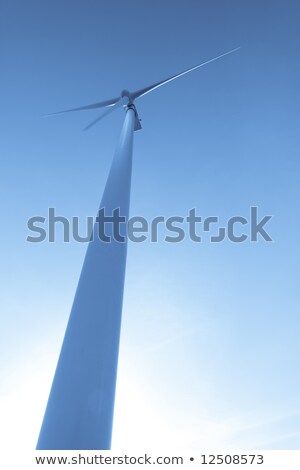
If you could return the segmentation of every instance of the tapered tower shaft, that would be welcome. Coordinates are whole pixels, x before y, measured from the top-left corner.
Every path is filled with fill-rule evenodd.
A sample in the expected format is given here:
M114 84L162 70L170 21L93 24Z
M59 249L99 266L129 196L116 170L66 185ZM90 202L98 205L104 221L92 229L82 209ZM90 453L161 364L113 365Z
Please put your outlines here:
M126 241L117 241L112 238L109 243L99 239L99 225L96 221L92 239L89 243L59 358L36 449L110 449L111 439L116 380L126 259L127 245L127 224L121 224ZM100 207L108 217L112 217L115 209L120 208L120 215L128 220L129 210L132 164L133 133L136 121L136 110L128 106L119 142L105 188ZM105 223L105 236L112 237L113 233L113 223Z

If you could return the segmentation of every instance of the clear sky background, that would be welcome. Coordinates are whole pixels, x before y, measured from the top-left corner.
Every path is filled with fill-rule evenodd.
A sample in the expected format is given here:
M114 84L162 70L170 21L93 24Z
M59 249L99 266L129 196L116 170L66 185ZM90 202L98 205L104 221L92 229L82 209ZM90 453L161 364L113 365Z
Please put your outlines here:
M86 248L84 244L62 242L34 244L26 243L28 217L47 214L48 206L65 216L96 214L123 118L120 110L86 133L80 131L97 115L97 111L40 119L43 114L116 96L124 87L133 90L162 79L240 45L243 49L153 92L137 103L144 129L135 135L131 214L150 218L160 214L185 216L193 206L201 216L217 215L224 221L233 214L248 217L250 206L257 205L261 215L275 215L268 227L274 242L210 244L207 239L201 245L187 240L179 244L155 243L129 244L113 442L113 449L197 448L212 447L236 448L299 449L300 436L299 369L299 89L300 4L295 0L209 0L156 0L148 1L126 0L27 0L2 0L0 8L1 98L1 339L0 344L1 378L0 414L1 443L6 448L34 449Z

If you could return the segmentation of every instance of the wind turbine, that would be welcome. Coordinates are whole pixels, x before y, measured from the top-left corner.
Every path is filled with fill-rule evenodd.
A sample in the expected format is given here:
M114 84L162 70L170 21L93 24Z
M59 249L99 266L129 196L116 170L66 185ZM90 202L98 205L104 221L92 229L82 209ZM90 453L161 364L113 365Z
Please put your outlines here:
M115 239L113 223L105 224L105 235L110 238L110 243L100 240L96 221L87 250L53 381L37 445L38 450L110 449L112 429L119 345L127 246L127 223L123 224L123 243ZM135 105L135 101L167 83L236 51L236 48L168 78L133 92L123 90L119 97L64 111L62 113L100 108L106 108L105 112L84 129L88 129L113 111L125 107L125 117L119 141L113 160L100 205L99 214L114 218L115 210L119 208L119 213L127 221L129 216L133 139L133 132L141 129L140 119Z

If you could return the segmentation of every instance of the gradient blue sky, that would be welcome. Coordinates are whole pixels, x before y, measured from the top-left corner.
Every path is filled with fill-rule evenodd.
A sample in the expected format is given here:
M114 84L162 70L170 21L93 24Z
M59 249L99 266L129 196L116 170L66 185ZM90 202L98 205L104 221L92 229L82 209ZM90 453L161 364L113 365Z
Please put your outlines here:
M154 0L150 2L133 0L43 0L2 0L0 8L1 72L1 213L2 219L1 292L1 402L1 439L6 447L34 448L86 247L77 243L27 244L27 219L34 215L46 215L49 206L62 215L94 215L99 203L122 122L122 112L116 113L85 134L80 131L98 112L91 112L40 119L43 114L116 96L124 88L137 89L241 45L242 50L157 90L137 103L143 122L143 130L135 135L131 214L150 218L156 215L185 215L193 206L201 216L217 215L223 220L232 215L248 216L250 205L257 205L261 214L275 215L268 228L275 242L200 244L185 241L180 244L129 244L113 444L114 448L132 449L221 447L234 448L299 449L300 436L299 367L299 86L300 7L297 1Z

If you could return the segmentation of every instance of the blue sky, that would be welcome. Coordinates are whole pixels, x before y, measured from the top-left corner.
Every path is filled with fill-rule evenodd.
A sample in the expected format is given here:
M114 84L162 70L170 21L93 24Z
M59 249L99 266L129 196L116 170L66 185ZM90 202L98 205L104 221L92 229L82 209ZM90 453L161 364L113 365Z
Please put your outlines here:
M299 389L299 209L299 30L300 7L296 1L157 1L37 1L3 0L0 7L1 75L1 185L2 243L1 368L4 379L1 389L2 438L8 447L17 444L34 448L86 247L77 243L27 244L27 219L34 215L46 215L49 206L64 216L96 214L122 121L122 112L115 113L85 134L81 131L98 113L91 112L41 119L40 115L116 96L124 88L135 90L241 45L240 51L163 87L137 102L144 130L135 134L131 214L150 218L157 215L185 215L193 206L201 216L218 215L222 221L233 215L248 216L250 206L257 205L261 214L275 215L268 227L274 242L197 244L187 240L180 244L154 243L129 244L113 444L114 448L179 447L183 449L205 447L285 449L299 448L300 418Z

